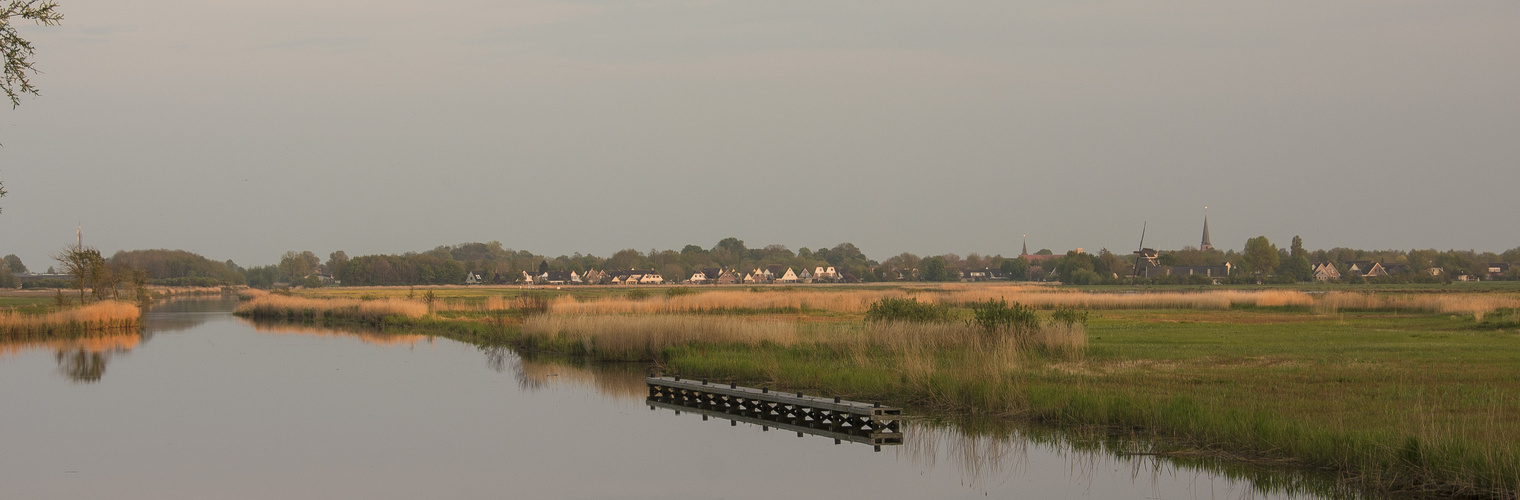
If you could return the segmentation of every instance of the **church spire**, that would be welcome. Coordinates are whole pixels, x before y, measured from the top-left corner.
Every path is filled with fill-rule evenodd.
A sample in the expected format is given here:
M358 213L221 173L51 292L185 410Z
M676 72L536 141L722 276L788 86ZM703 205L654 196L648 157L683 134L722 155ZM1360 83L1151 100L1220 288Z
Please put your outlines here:
M1214 249L1211 243L1207 215L1207 207L1205 207L1205 216L1202 239L1200 249L1205 251Z
M1023 235L1023 244L1021 252L1020 256L1021 255L1029 255L1027 251L1027 235Z

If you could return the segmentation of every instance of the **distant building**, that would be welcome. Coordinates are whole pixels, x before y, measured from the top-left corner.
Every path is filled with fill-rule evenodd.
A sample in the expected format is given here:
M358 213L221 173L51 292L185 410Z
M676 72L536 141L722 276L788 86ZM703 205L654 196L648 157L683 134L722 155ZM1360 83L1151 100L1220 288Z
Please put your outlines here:
M1339 279L1341 274L1332 263L1328 262L1315 264L1313 267L1313 275L1315 280L1322 281L1327 281L1333 279Z
M1389 274L1380 263L1369 261L1347 261L1346 264L1348 272L1352 272L1367 278L1385 276Z

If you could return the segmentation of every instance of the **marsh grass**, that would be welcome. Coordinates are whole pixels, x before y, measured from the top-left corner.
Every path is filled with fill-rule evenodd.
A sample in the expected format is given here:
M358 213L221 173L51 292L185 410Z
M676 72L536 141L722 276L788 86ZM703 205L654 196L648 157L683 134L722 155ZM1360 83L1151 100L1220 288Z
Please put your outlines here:
M663 350L670 347L695 343L708 344L731 344L755 346L765 343L790 346L798 341L796 325L791 322L710 316L662 315L539 315L527 318L522 325L522 340L529 347L563 351L567 354L588 355L601 360L637 361L658 359Z
M371 300L341 299L337 298L319 299L273 294L266 294L245 302L237 307L234 314L241 316L262 319L324 323L333 322L351 322L374 325L381 325L390 317L421 318L429 314L428 305L419 301L396 298Z
M23 338L63 334L72 334L95 331L137 328L140 324L141 309L133 304L115 301L103 301L84 306L35 314L27 314L14 311L0 312L0 336L15 338Z
M1381 294L1350 292L1328 292L1315 302L1314 309L1322 313L1333 313L1344 310L1429 312L1470 315L1481 322L1486 314L1499 310L1520 308L1520 298L1512 295L1459 293L1439 294Z

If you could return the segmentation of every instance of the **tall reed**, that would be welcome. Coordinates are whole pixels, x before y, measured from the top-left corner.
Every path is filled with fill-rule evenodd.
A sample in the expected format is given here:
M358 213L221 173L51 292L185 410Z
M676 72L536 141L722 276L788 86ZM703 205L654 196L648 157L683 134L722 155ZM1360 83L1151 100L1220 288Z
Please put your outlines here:
M138 306L124 302L112 301L103 301L80 307L42 314L23 314L13 311L0 312L0 336L18 337L67 333L79 333L92 331L127 328L136 328L140 323L140 310Z
M712 316L653 315L639 316L536 315L525 320L522 329L523 341L531 345L551 345L567 347L575 354L589 354L601 359L616 360L654 360L667 347L692 343L757 345L767 342L783 345L795 344L798 339L796 325L788 322Z
M1351 292L1330 292L1319 299L1315 305L1316 310L1323 312L1335 312L1341 310L1400 310L1473 315L1476 320L1482 321L1485 315L1496 310L1520 308L1520 297L1509 295L1485 294L1456 294L1452 293L1430 294L1375 294Z
M428 314L428 305L418 301L395 298L366 301L362 300L333 298L327 299L318 299L272 294L268 294L243 303L235 311L236 315L265 319L293 320L318 322L326 320L352 321L374 324L379 324L389 317L421 318Z

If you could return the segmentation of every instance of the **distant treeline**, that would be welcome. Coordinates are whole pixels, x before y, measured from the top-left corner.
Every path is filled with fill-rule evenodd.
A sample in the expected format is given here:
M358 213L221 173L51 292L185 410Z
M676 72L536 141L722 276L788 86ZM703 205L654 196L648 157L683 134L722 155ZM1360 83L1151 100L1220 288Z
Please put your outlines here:
M744 273L776 266L800 271L834 267L841 282L928 281L960 281L975 271L993 271L996 279L1064 282L1082 284L1123 283L1133 282L1135 255L1101 251L1058 255L1045 248L1032 257L950 253L925 257L905 252L880 261L868 258L851 242L828 247L790 249L776 244L751 249L738 238L726 238L709 248L689 244L678 250L621 250L606 258L579 253L552 257L506 248L499 242L467 243L396 255L367 255L350 258L344 251L331 252L325 262L312 252L285 252L278 264L244 268L231 261L218 262L188 251L163 249L119 251L108 260L114 268L145 271L149 284L181 286L214 286L243 285L264 288L286 285L314 287L339 283L352 286L462 284L473 273L482 283L515 284L526 274L539 275L546 269L575 271L645 269L659 273L668 281L681 281L704 269L722 268ZM1496 276L1488 273L1492 264L1520 263L1520 246L1502 253L1455 250L1362 250L1343 248L1307 251L1296 236L1291 246L1278 248L1263 237L1251 238L1242 252L1186 248L1156 252L1161 266L1219 266L1229 263L1236 270L1226 282L1299 282L1313 280L1312 266L1327 262L1344 271L1348 262L1372 261L1393 270L1389 276L1367 279L1344 272L1342 281L1440 282L1466 275L1488 279L1520 279L1520 265ZM0 274L0 286L18 286L11 274L27 268L12 254L0 262L8 272ZM1160 284L1191 282L1184 276L1157 276L1142 281Z

